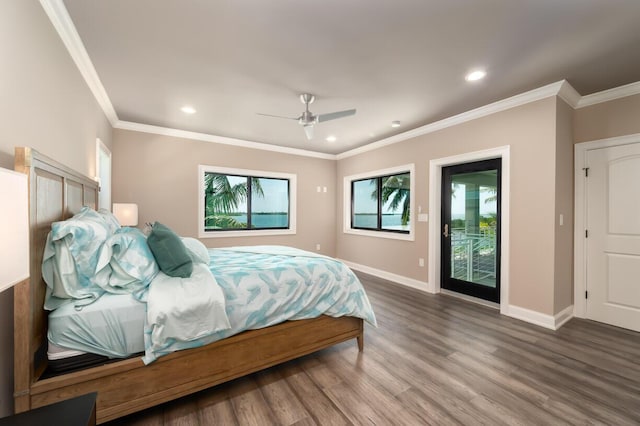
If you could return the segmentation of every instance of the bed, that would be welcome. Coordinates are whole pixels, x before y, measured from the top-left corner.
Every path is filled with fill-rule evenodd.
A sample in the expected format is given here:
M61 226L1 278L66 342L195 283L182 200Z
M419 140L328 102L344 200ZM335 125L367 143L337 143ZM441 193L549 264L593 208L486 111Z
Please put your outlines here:
M96 182L30 148L15 148L15 169L28 175L30 192L30 279L14 286L14 396L16 413L21 412L91 392L97 392L97 422L102 423L260 370L331 346L356 337L359 350L363 350L363 319L349 316L333 317L322 315L316 318L288 321L260 329L246 331L200 347L182 350L163 356L147 365L137 356L51 377L43 376L48 367L47 350L48 313L43 308L46 286L42 279L43 248L52 223L69 218L86 206L97 209L98 189Z

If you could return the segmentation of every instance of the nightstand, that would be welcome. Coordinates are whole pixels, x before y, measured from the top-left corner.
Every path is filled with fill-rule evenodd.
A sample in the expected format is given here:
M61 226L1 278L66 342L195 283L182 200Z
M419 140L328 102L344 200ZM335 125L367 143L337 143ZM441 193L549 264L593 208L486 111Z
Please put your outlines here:
M29 411L0 419L0 426L18 425L31 426L96 426L96 399L97 393L91 393L86 395L73 398L46 406L33 409Z

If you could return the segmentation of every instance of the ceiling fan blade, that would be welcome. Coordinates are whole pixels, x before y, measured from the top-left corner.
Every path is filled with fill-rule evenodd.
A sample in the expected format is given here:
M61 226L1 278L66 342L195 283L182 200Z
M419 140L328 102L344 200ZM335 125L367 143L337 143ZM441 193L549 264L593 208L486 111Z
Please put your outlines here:
M300 118L298 117L288 117L276 115L261 113L257 113L255 114L269 117L281 118L286 119L297 120Z
M356 111L356 109L349 109L351 110L347 110L329 113L321 114L320 113L317 117L318 122L323 122L336 119L353 115L355 115Z
M306 136L308 140L312 140L313 138L314 131L314 127L312 124L308 124L303 126Z

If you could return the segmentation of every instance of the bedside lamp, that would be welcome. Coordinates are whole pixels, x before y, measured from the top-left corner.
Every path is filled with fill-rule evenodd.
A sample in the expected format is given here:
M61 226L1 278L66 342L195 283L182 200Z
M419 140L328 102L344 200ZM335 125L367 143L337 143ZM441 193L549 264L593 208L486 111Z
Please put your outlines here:
M137 204L129 203L113 203L113 213L116 217L122 226L138 226L138 208Z
M29 212L27 175L2 168L0 168L0 200L2 200L2 207L0 207L0 292L10 288L29 277L30 273L29 266Z

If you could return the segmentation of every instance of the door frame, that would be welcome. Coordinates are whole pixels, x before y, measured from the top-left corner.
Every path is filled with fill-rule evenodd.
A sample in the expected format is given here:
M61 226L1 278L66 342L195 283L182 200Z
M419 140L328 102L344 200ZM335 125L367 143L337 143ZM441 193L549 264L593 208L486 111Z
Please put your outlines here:
M501 257L500 253L501 245L500 238L496 242L497 254L496 258L498 269L494 269L496 286L492 288L473 282L451 276L452 242L452 218L449 222L450 235L445 242L442 225L440 229L441 251L441 257L440 272L449 273L449 278L441 275L440 281L441 291L453 292L457 295L465 295L488 302L491 306L498 307L500 296L500 271ZM454 192L452 188L453 176L458 176L467 173L490 171L496 171L496 181L497 211L501 214L497 219L497 236L501 237L501 219L502 215L501 202L502 195L501 180L502 172L501 157L465 163L452 166L442 166L442 177L447 176L447 169L458 168L455 172L451 171L447 178L450 182L445 179L441 188L441 221L443 221L442 213L449 207L448 216L452 215L451 199ZM444 286L445 282L449 287Z
M95 177L99 184L98 207L112 211L113 200L112 193L113 193L112 188L112 172L113 168L111 151L103 142L100 138L96 138L96 154ZM107 170L109 182L103 182L102 175L105 171L101 167L101 152L109 161L109 170ZM105 197L103 191L107 191L108 202L106 206L99 202Z
M574 251L574 317L586 318L586 302L585 293L586 289L587 247L585 242L586 218L587 211L586 180L584 169L586 165L588 152L592 150L632 144L640 143L640 133L629 135L602 139L575 144L574 157Z
M509 298L509 260L510 196L510 145L499 147L431 160L429 164L429 210L430 214L429 223L428 250L428 288L431 293L439 293L441 289L441 275L440 271L441 259L440 232L442 225L441 211L442 199L442 167L495 158L501 158L502 162L501 194L502 198L501 213L501 222L500 255L501 259L500 274L501 278L500 301L500 313L508 316Z

